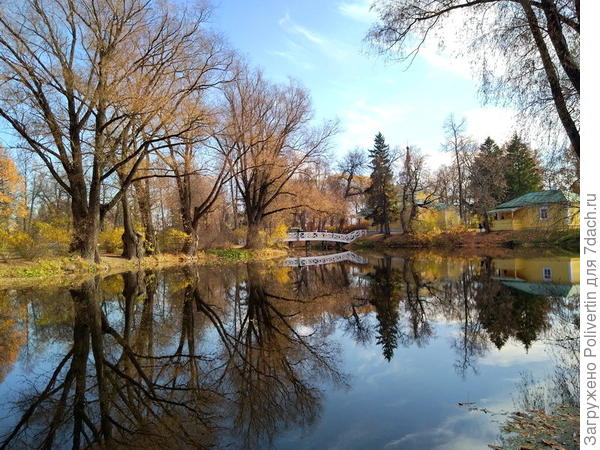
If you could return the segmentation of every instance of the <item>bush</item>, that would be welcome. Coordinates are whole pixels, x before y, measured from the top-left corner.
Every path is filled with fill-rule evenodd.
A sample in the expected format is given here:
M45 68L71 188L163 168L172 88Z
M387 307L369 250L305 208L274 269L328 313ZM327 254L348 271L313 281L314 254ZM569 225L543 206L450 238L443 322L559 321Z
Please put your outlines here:
M169 228L160 232L158 235L158 239L159 245L161 251L167 253L180 253L184 245L189 239L189 235L182 231L173 228Z
M8 247L21 258L29 260L42 256L43 251L42 247L36 246L34 240L29 234L22 231L14 231L8 238Z
M122 237L123 232L123 228L119 227L113 229L100 232L99 237L99 247L101 252L110 253L116 253L122 251L123 246Z
M285 224L281 223L275 227L275 228L267 241L267 245L270 246L276 244L281 243L282 238L283 239L287 236L288 228Z
M38 246L42 247L41 252L44 255L54 255L67 254L71 240L71 235L66 224L58 222L58 223L38 222L34 224L34 239Z

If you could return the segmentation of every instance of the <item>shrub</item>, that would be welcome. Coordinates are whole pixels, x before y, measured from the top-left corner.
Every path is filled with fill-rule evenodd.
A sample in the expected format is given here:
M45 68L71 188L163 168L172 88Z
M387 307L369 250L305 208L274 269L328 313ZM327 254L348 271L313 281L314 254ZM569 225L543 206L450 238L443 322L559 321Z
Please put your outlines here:
M160 232L158 236L159 245L161 250L166 253L179 253L183 247L185 243L190 239L189 235L182 231L173 228L169 228Z
M101 252L110 253L116 253L122 250L122 240L123 228L119 227L113 229L100 232L99 237L99 246Z
M9 248L19 256L24 259L30 260L39 257L42 253L42 249L40 246L36 246L34 240L29 234L22 231L16 231L11 233L8 239Z
M70 241L71 243L71 235L66 224L41 222L36 222L34 225L33 235L37 245L41 247L40 251L44 256L49 255L55 255L64 254L68 252Z
M271 246L272 245L279 243L281 243L281 240L287 236L288 228L286 224L280 223L275 228L267 241L267 245Z

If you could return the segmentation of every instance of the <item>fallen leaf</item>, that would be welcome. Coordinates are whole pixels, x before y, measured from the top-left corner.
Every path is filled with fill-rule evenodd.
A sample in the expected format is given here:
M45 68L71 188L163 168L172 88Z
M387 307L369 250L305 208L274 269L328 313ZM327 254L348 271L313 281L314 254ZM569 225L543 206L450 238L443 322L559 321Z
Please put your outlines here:
M473 405L476 403L472 402L458 402L458 405L461 406L469 405Z
M542 439L541 442L547 446L553 447L553 446L557 445L557 443L553 441L549 441L545 439Z
M497 446L488 444L488 447L495 450L502 450L502 447Z

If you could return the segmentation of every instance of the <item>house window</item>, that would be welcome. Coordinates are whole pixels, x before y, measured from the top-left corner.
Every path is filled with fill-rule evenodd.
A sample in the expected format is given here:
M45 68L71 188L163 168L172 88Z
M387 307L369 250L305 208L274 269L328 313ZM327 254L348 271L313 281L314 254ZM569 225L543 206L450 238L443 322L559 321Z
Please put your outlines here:
M552 279L552 272L551 268L547 267L544 267L543 272L543 277L544 281L551 281Z
M548 207L541 207L539 210L539 216L541 220L547 220L548 218Z

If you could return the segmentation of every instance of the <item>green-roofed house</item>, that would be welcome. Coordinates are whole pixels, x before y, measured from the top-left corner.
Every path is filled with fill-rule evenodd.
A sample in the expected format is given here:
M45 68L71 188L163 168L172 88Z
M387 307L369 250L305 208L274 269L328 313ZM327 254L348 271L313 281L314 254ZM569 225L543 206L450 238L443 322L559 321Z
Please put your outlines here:
M493 210L489 211L491 231L515 230L551 229L579 228L579 195L571 192L559 190L546 190L528 193L507 202L497 205Z

